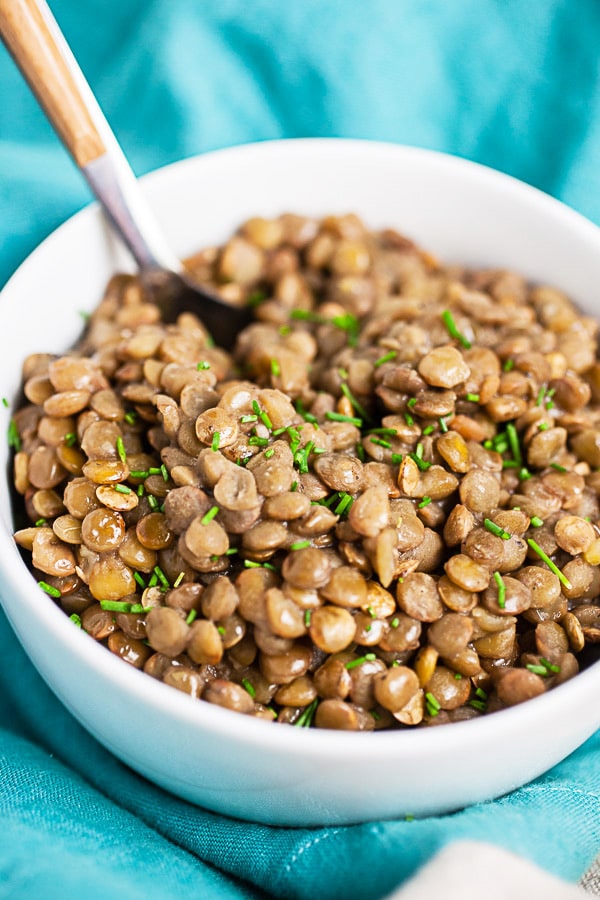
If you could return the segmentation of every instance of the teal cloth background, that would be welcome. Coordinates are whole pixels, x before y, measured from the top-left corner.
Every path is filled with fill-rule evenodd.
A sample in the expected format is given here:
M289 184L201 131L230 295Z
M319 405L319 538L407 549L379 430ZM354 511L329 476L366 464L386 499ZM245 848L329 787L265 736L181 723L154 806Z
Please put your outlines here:
M51 5L138 174L188 155L243 142L294 136L341 136L388 140L448 151L499 168L554 194L600 224L600 4L595 0L370 0L212 0L55 0ZM600 734L544 777L505 798L445 817L338 828L298 830L251 826L196 809L163 793L123 766L80 729L42 683L0 619L0 897L88 898L243 897L337 898L359 893L364 898L381 898L447 842L460 837L486 838L517 851L567 879L576 880L600 849ZM42 116L7 54L0 49L0 285L39 241L90 199L85 185Z

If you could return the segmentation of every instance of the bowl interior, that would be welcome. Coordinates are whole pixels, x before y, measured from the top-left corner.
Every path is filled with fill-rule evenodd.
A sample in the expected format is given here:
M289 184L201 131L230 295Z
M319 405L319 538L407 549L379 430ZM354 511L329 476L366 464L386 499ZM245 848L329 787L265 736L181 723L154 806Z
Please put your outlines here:
M599 315L597 286L600 282L600 232L591 223L552 199L505 176L464 161L431 152L374 143L336 140L304 140L254 145L187 160L144 178L144 189L175 250L182 256L224 240L245 219L254 215L272 216L286 211L314 215L357 212L370 227L393 226L447 262L513 269L536 281L562 288L590 315ZM22 361L29 352L65 350L77 339L82 327L81 314L94 308L111 273L132 267L129 259L108 230L98 210L93 206L74 217L46 240L20 268L1 294L0 329L5 341L0 367L4 396L17 401ZM60 649L70 666L95 671L95 685L122 681L122 663L76 631L51 602L39 610L39 594L12 541L13 520L7 479L0 482L0 570L6 571L3 605L32 658L54 689L91 730L113 750L177 793L249 818L286 821L281 807L258 814L255 796L227 803L177 784L175 776L153 771L149 762L139 764L133 748L123 746L96 712L78 707L48 656ZM600 716L591 700L598 687L600 672L597 664L574 680L533 703L459 726L408 733L379 734L369 750L371 761L379 759L386 773L393 772L400 754L431 760L450 746L461 747L467 734L480 749L510 733L549 728L559 710L573 710L574 697L582 719L538 766L517 767L501 785L444 801L438 808L448 808L516 786L559 760L600 725ZM190 734L200 727L245 746L260 747L270 765L269 753L286 754L302 765L301 756L315 764L343 759L349 787L354 766L362 764L364 751L354 735L305 733L273 726L198 704L155 682L140 673L127 671L124 693L156 714L167 716ZM349 802L340 783L325 812L315 813L316 798L307 800L305 813L290 814L294 824L323 821L354 821L402 812L398 799L383 809L375 798ZM6 471L9 464L8 447L1 446L0 458ZM39 634L29 634L32 614ZM7 426L11 409L1 409Z

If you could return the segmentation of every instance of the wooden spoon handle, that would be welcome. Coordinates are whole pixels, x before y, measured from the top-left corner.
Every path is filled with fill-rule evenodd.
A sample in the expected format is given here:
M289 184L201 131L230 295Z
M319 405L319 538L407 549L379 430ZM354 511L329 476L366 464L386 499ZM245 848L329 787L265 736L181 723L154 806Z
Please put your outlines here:
M0 35L49 119L78 166L82 168L105 153L106 149L101 126L93 119L97 105L93 99L91 92L50 11L44 0L0 0Z

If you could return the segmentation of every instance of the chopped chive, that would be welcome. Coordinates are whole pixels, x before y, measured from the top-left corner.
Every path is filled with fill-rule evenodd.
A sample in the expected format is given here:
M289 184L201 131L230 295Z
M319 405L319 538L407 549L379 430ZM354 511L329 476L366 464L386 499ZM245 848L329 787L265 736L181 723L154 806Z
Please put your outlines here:
M567 472L567 469L563 466L556 463L552 463L549 465L557 471L563 473Z
M308 706L307 706L294 724L297 727L311 727L314 718L318 703L318 698L317 698Z
M447 418L442 417L438 420L439 422L441 431L444 433L448 432Z
M211 446L211 450L216 452L219 448L220 442L220 431L215 431L212 438Z
M413 417L408 413L405 413L404 416L406 422L409 427L411 427L414 425L414 421Z
M363 444L358 440L355 447L355 451L358 458L364 463L366 459L366 453Z
M257 400L253 399L251 404L253 412L255 415L259 416L261 412L261 409L259 404Z
M537 528L543 526L544 522L541 518L537 516L533 516L530 521L531 526Z
M343 515L351 506L354 502L352 496L347 493L342 493L340 501L334 510L334 515Z
M399 464L402 462L403 458L402 454L395 453L391 453L391 460L392 464Z
M234 555L238 553L238 548L229 548L225 553L224 555L229 556L230 556Z
M515 469L519 467L519 463L514 460L503 460L502 464L502 468L504 469L508 469L512 468Z
M538 424L538 430L540 431L544 431L548 430L550 426L547 422L542 422Z
M127 456L122 436L118 436L116 440L116 447L118 455L122 462L126 462Z
M271 419L266 411L261 411L259 417L268 430L272 432L273 426Z
M185 572L181 571L173 583L173 588L175 588L179 587L183 580L185 576Z
M312 321L323 325L327 320L322 316L310 310L300 309L293 309L290 314L290 318L297 320Z
M187 625L191 625L197 617L198 614L196 609L192 608L186 618L186 623Z
M130 477L143 479L145 480L150 474L149 470L130 470Z
M373 363L374 367L377 368L386 363L393 360L397 355L397 351L392 350L382 356Z
M274 454L274 448L270 448L264 451L264 456L266 459L270 459Z
M5 408L8 408L9 406L9 402L7 398L5 397L2 398L2 403Z
M265 562L258 562L246 559L244 561L244 566L247 568L266 568L272 571L277 572L277 568L273 565L269 563Z
M243 415L240 419L240 423L244 424L253 423L258 421L258 416L256 415Z
M62 593L58 589L44 581L38 581L38 586L49 595L54 598L60 598Z
M506 432L511 452L513 457L517 463L522 464L522 455L517 430L513 423L509 422L506 426Z
M132 493L132 489L126 485L122 484L117 484L113 485L114 490L120 493L127 494L128 494Z
M148 472L149 475L160 475L161 471L160 467L154 466L156 467L149 467Z
M541 675L539 676L545 677L549 674L546 669L543 665L533 664L528 664L524 667L534 674Z
M144 590L146 589L146 584L143 578L139 572L138 571L134 571L133 575L134 579L139 586Z
M362 405L353 394L347 384L344 381L340 386L341 391L348 399L352 406L363 420L370 421L370 417Z
M367 606L367 611L371 618L375 618L377 617L375 612L371 606Z
M207 511L201 519L201 524L205 525L214 519L219 512L220 506L214 505Z
M558 577L561 582L567 589L571 589L572 586L569 580L537 543L534 539L528 538L527 542L529 546L539 557L542 561L546 563L552 572Z
M504 363L502 368L504 372L509 372L514 368L515 364L514 360L510 358L508 358Z
M279 327L279 334L282 336L286 336L290 334L292 330L290 326L288 325L283 325Z
M311 546L311 542L308 540L300 540L302 541L297 541L291 544L289 548L291 550L298 550L306 548Z
M371 436L370 439L371 443L382 447L386 449L391 449L392 445L389 441L383 439L376 436Z
M390 626L391 627L395 629L398 628L399 624L399 619L396 617L391 621Z
M519 472L518 476L520 481L528 480L532 477L531 474L526 467L522 467Z
M247 299L247 305L251 307L255 307L259 305L266 299L267 295L263 290L257 289L250 293Z
M416 397L411 397L407 402L407 406L411 409L413 409L417 403L418 402Z
M165 575L162 570L159 566L155 566L153 570L161 584L163 588L167 590L170 589L170 585Z
M427 712L432 718L438 715L441 707L438 701L435 697L430 691L425 694L425 700L426 704Z
M68 432L64 438L64 442L68 447L72 447L77 441L77 436L75 432Z
M312 611L311 609L306 609L304 613L304 624L306 628L309 628L311 623L311 619Z
M127 424L131 425L135 424L137 417L136 411L130 411L126 412L124 416L124 420Z
M22 444L21 440L16 423L15 419L11 418L8 429L8 441L9 447L16 451L16 452L20 451Z
M417 465L420 471L425 471L429 469L432 464L424 459L416 453L409 453L408 455Z
M501 574L497 571L494 572L494 577L498 590L498 596L497 600L499 608L504 609L506 604L506 586Z
M145 607L140 603L130 604L129 612L136 614L145 614L150 611L151 607Z
M536 406L541 406L543 402L545 394L545 390L546 390L545 386L542 386L539 391L536 400Z
M279 361L273 357L270 362L271 374L276 377L281 374L281 369Z
M470 349L472 345L470 341L461 333L457 327L451 312L445 309L442 313L442 319L450 336L455 339L458 340L465 349Z
M485 528L494 535L503 539L504 540L508 540L511 538L511 534L496 524L491 520L489 518L485 518L483 523Z
M432 498L428 496L425 496L418 505L419 509L423 508L428 505L432 502Z
M466 396L466 400L471 402L478 403L480 400L480 395L476 393L467 393Z
M151 494L147 494L147 500L150 507L153 512L158 510L159 505L157 500L155 496Z
M81 618L77 613L74 613L69 616L69 618L76 626L80 628L82 627Z
M370 435L374 434L382 436L390 436L394 437L398 434L396 428L388 427L383 427L379 428L372 428L367 430L366 434Z
M252 435L248 440L248 445L252 446L266 447L269 443L269 439L261 437L256 435Z
M482 688L478 686L475 692L476 696L481 699L486 700L488 699L488 695L486 691Z
M208 370L212 367L211 366L209 362L205 360L198 362L196 368L201 371L204 370Z
M136 492L138 497L142 497L144 494L145 489L144 488L144 484L140 483L137 488Z
M254 699L256 695L255 689L251 682L247 678L243 678L240 682L249 695Z
M148 582L148 587L150 588L155 587L158 583L158 577L156 573L157 572L153 572Z
M296 492L298 487L298 481L293 481L290 487L290 492Z
M468 705L477 710L481 712L485 712L487 708L487 705L485 701L476 699L468 700Z
M325 418L331 421L350 423L360 428L363 424L361 419L357 417L348 416L334 411L327 411L325 414Z
M295 404L296 411L302 416L304 420L312 424L318 425L318 421L316 416L311 413L305 408L303 403L301 399L298 399ZM283 428L273 433L278 433L282 432L287 429Z
M422 434L426 436L426 435L430 435L435 430L435 426L431 424L427 426L422 430Z
M349 670L363 664L364 662L369 661L373 661L377 658L375 653L368 653L363 656L347 662L345 668Z
M160 465L160 470L164 481L168 483L169 477L169 473L165 464Z
M121 601L101 600L100 605L103 610L116 612L129 613L131 608L131 604L127 602Z
M35 527L41 527L47 524L47 519L43 518L39 518L39 519L35 521Z
M540 657L540 661L548 671L554 673L558 673L561 671L561 667L559 665L553 664L548 660L544 657Z
M224 626L217 626L217 630L220 635L222 636L226 634L226 630Z
M454 675L454 679L457 680L462 680L462 674L458 672L455 672Z

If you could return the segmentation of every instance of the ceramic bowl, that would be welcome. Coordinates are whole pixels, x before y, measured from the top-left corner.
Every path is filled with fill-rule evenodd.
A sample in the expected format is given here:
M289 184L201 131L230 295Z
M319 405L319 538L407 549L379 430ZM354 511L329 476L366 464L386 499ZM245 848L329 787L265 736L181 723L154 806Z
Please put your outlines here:
M535 700L485 717L442 727L364 734L286 727L247 717L193 699L129 667L78 629L38 588L16 550L8 483L0 480L0 580L3 605L16 634L44 679L81 724L119 758L163 788L204 807L248 820L300 826L440 813L498 796L529 781L565 757L600 727L600 663L595 663L572 680ZM315 215L355 211L372 227L394 226L448 262L515 269L530 278L565 289L586 313L599 316L600 230L564 205L522 183L467 161L423 150L368 142L312 139L257 144L225 150L177 163L143 178L144 189L175 250L182 256L225 239L243 220L253 215L271 216L286 211ZM0 333L3 339L0 372L3 395L17 401L22 359L32 351L61 352L75 341L81 328L81 312L93 309L111 273L132 266L108 230L99 210L94 205L73 217L39 246L3 289L0 305ZM9 470L8 449L2 445L2 470ZM7 428L11 409L1 409Z

